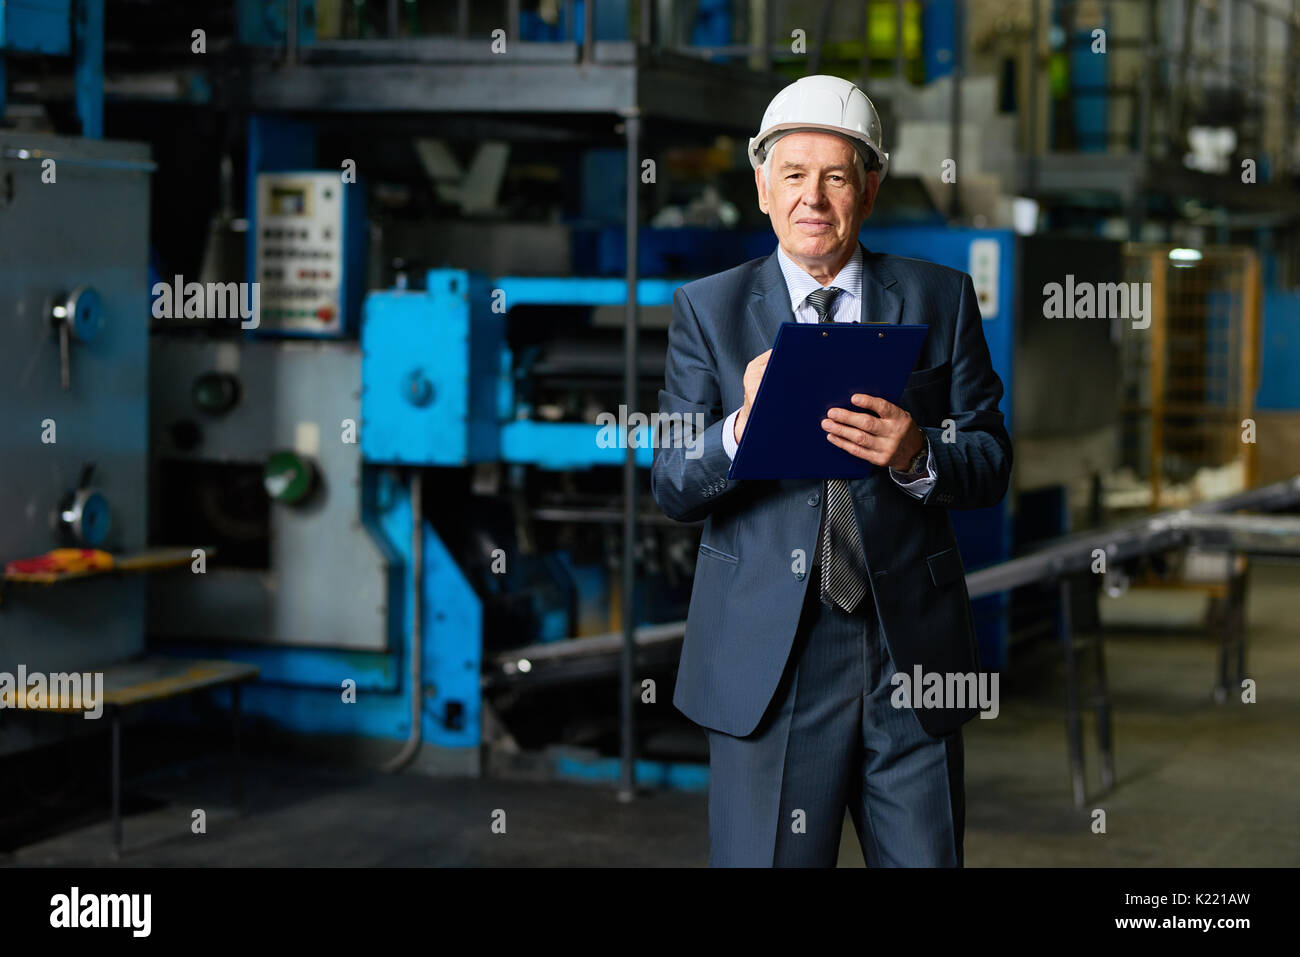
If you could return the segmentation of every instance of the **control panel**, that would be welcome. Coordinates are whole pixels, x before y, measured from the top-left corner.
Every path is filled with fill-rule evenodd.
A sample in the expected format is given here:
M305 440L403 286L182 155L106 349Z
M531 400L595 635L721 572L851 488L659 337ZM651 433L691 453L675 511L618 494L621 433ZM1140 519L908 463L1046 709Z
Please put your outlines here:
M258 173L257 208L253 225L255 278L260 285L259 332L331 337L345 334L355 323L359 306L364 246L355 240L365 232L358 198L363 186L343 181L338 172L304 172Z

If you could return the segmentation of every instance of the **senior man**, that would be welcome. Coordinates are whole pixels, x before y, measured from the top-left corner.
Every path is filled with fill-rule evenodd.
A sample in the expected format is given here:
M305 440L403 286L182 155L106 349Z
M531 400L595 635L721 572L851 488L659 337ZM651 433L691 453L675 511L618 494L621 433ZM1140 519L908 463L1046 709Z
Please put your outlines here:
M971 278L954 269L866 250L857 239L888 167L875 108L854 83L815 75L791 84L773 99L749 148L760 207L770 218L779 246L773 254L683 286L675 294L661 412L708 425L687 442L658 442L652 469L652 495L666 514L679 521L705 520L673 703L707 733L711 769L709 799L710 864L717 866L834 866L847 806L868 866L962 866L964 798L961 725L976 714L974 707L898 707L894 674L974 674L979 666L964 572L946 509L991 507L1005 495L1013 454L998 406L1004 388L991 366ZM745 431L777 330L788 321L927 324L927 338L898 405L864 393L852 397L854 408L831 408L820 423L829 443L878 467L868 479L730 481L726 474Z

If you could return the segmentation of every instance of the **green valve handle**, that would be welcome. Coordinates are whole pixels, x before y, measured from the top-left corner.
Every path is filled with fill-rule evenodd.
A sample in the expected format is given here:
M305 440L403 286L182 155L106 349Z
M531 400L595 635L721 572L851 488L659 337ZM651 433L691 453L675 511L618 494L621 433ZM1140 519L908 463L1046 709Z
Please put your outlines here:
M288 505L298 505L307 499L314 487L316 478L316 469L310 461L291 451L278 451L273 453L264 466L263 477L263 485L268 495L272 500Z

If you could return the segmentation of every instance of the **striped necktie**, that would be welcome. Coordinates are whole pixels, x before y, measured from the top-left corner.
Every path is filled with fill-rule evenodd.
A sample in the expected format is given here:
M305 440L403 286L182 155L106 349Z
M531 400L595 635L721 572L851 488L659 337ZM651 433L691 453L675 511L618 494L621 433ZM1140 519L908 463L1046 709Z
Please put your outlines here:
M848 613L853 611L865 595L867 569L863 547L856 519L848 482L842 479L827 479L824 487L821 545L821 602L828 604L833 603ZM841 290L836 287L826 287L810 293L806 300L815 311L819 322L830 322L830 306Z

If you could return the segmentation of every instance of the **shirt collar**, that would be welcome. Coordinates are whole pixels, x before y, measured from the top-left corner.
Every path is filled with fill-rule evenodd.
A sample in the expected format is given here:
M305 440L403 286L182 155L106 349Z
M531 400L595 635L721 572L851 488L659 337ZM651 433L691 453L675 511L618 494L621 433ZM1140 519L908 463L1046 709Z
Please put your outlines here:
M777 255L791 301L792 310L797 310L811 292L825 287L790 258L778 244ZM861 244L856 244L851 258L828 285L837 287L844 293L856 299L861 298L862 272L863 257Z

